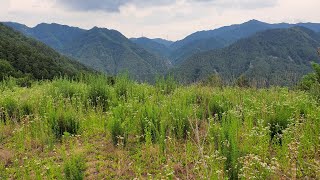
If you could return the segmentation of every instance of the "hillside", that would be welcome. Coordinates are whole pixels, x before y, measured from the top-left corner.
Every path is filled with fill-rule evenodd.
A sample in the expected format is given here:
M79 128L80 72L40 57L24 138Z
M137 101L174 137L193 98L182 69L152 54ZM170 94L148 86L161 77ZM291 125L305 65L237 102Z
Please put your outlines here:
M228 26L223 27L212 30L196 32L192 34L181 40L174 43L170 46L173 50L172 61L173 64L179 64L179 62L183 62L186 58L196 53L193 52L202 52L208 50L215 49L219 49L227 46L235 42L240 39L248 37L255 34L255 33L270 29L289 28L297 26L305 27L312 30L316 32L320 32L320 24L313 23L309 23L287 24L289 23L272 24L261 22L256 20L252 20L244 23ZM185 50L185 47L190 45L191 44L193 45L189 47L189 51ZM185 51L183 57L180 55L182 51ZM208 47L203 49L203 46ZM216 44L213 47L212 44Z
M35 38L45 43L65 55L69 56L86 65L100 71L113 75L120 73L128 72L134 79L143 81L145 80L150 81L158 74L164 74L170 65L170 63L167 59L151 53L132 42L124 36L118 31L95 27L89 30L85 30L58 24L41 24L33 28L29 28L23 25L15 23L5 23L8 25L27 35Z
M71 41L85 32L85 30L80 28L67 26L54 23L50 24L42 23L32 28L28 27L25 25L17 23L11 22L5 22L4 24L17 30L28 36L32 37L42 42L56 50L60 51L64 49L67 43L70 43Z
M155 40L144 37L140 37L142 38L131 38L130 40L135 43L142 47L143 48L147 50L151 53L158 55L158 56L169 57L170 53L171 53L171 49L167 46L162 43Z
M255 82L257 86L274 85L291 85L297 82L301 77L303 75L311 71L310 61L320 62L316 49L320 46L319 36L311 30L301 27L296 27L298 28L266 30L248 38L240 40L230 46L227 47L220 50L213 50L197 54L188 59L180 65L174 70L181 81L191 82L206 78L207 76L218 73L225 81L231 81L240 76L243 75Z
M79 63L61 55L42 43L30 38L26 37L20 33L0 23L0 51L1 67L6 67L9 75L20 77L30 75L34 78L39 79L51 79L56 76L67 75L75 75L78 73L86 71L90 71L89 69Z
M160 38L156 38L154 39L150 39L158 43L165 45L166 47L170 47L174 42L172 41Z
M127 72L135 79L140 80L152 80L155 75L165 73L169 66L169 62L149 52L133 43L119 32L118 31L94 27L93 29L87 31L79 37L75 39L70 43L65 46L68 47L62 50L63 53L77 59L81 62L95 69L112 75Z
M210 50L217 49L221 49L219 48L225 47L230 44L229 42L225 40L218 37L213 37L211 38L203 39L199 40L195 40L190 42L175 50L171 50L172 52L169 57L172 63L175 65L181 64L184 60L195 54Z

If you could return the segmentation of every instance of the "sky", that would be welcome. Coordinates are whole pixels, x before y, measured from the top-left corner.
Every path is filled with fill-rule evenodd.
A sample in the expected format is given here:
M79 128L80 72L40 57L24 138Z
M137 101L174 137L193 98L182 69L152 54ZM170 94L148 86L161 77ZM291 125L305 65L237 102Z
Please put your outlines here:
M306 22L313 22L320 23L320 0L0 0L0 21L11 21L21 23L31 27L43 22L48 23L57 23L89 29L95 26L111 29L116 29L128 37L136 37L145 36L151 38L163 38L171 40L179 40L192 33L197 31L213 29L223 26L242 23L252 19L256 19L264 22L275 23L285 22L289 23Z

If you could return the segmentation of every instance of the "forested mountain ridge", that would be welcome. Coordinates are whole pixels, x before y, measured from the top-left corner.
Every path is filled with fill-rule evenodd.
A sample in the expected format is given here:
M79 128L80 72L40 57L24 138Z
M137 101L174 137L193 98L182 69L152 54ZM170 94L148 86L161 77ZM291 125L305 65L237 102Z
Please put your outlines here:
M135 79L140 80L150 80L158 74L164 74L170 66L170 62L166 59L149 52L129 40L118 31L95 27L89 30L85 30L78 28L55 24L41 24L33 28L29 28L23 25L15 23L5 23L8 25L27 35L35 38L54 48L61 53L69 56L88 66L100 71L113 75L120 73L127 72Z
M152 80L156 74L164 74L167 70L169 66L169 62L149 52L133 43L119 32L118 31L95 27L92 29L87 31L75 40L68 44L66 48L61 52L77 59L81 62L97 70L113 75L120 73L128 72L134 79L141 80Z
M255 82L257 86L280 85L292 85L298 81L303 75L311 71L310 61L320 62L316 48L320 46L319 35L309 29L301 27L295 27L287 29L273 29L260 32L248 38L242 39L227 47L219 50L213 50L197 54L189 58L175 69L171 71L176 73L180 80L186 82L195 82L204 79L213 74L218 74L226 81L232 81L242 75Z
M147 37L143 37L139 38L131 38L130 40L152 53L159 55L159 56L168 57L170 56L171 50L170 48L162 43L159 43L159 42L152 39L146 38Z
M17 23L11 22L4 22L4 24L17 30L28 36L32 37L44 43L58 51L63 50L68 43L69 43L77 37L84 33L86 30L75 27L53 23L52 24L42 23L32 28L28 27L25 25Z
M290 24L286 23L272 24L261 22L257 20L251 20L241 24L232 25L219 28L213 30L203 31L196 32L190 35L179 41L177 41L170 46L172 50L171 60L173 64L178 64L182 62L189 57L197 52L203 52L208 50L219 49L226 47L240 39L249 37L255 34L255 33L270 29L287 28L298 26L305 27L312 30L316 32L320 32L320 24L314 23L304 23ZM189 51L185 51L186 47L188 47ZM183 51L185 53L179 53Z
M174 42L175 41L171 41L166 39L158 38L154 38L156 39L150 39L156 42L164 45L168 47L170 47Z
M81 64L66 57L59 54L49 47L44 44L33 39L29 38L7 26L0 23L0 56L1 62L0 62L2 77L7 75L19 77L30 76L36 79L51 79L56 76L60 76L67 75L72 76L82 72L93 72L93 71Z

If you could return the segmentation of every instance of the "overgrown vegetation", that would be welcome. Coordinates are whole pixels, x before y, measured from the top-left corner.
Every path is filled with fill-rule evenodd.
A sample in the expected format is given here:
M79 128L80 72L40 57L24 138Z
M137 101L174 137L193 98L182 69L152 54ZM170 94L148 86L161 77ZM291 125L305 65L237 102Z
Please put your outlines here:
M60 78L49 81L32 82L30 87L20 87L14 79L4 80L0 85L0 179L152 179L264 179L320 179L320 113L319 102L308 92L277 87L266 89L246 88L242 80L238 87L224 87L217 75L202 83L186 86L179 85L171 78L159 78L155 85L141 84L129 80L126 75L115 78L91 75L73 80L66 78Z
M303 77L299 85L299 88L306 91L310 92L319 102L320 100L320 64L314 63L312 63L312 65L314 72L307 75ZM320 54L319 55L320 57Z

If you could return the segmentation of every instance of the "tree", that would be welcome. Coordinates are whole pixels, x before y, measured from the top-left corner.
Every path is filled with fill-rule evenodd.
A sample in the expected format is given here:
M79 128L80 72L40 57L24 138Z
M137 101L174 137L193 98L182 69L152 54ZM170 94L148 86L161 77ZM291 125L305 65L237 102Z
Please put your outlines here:
M15 72L14 68L13 67L8 61L0 59L0 81L7 77L12 76L14 76Z

